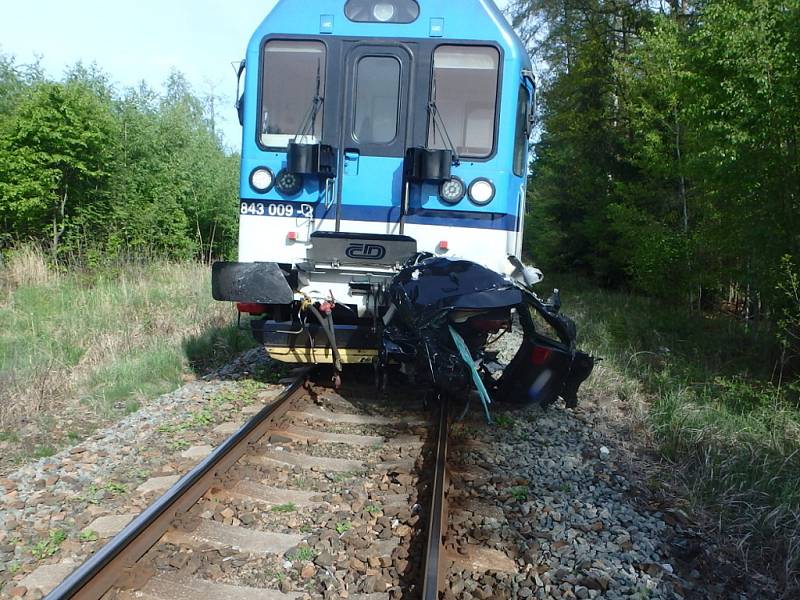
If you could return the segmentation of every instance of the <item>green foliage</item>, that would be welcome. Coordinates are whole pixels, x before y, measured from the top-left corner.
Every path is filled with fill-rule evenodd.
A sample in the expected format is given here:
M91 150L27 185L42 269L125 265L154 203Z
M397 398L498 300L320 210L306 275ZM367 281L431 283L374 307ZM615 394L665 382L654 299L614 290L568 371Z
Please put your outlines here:
M16 432L10 431L0 431L0 443L5 442L15 443L19 441L19 436Z
M286 364L275 364L277 365L261 366L257 367L255 375L259 381L271 384L277 384L283 379L287 378L291 369Z
M506 414L497 414L494 418L495 424L500 428L505 429L509 429L514 426L515 420L513 417Z
M185 354L194 370L198 372L206 371L212 365L224 364L232 358L242 352L253 348L255 343L252 334L239 328L236 323L231 323L226 326L207 330L202 335L184 340L183 346Z
M349 521L344 521L340 522L337 522L335 526L337 533L341 535L353 529L353 524Z
M790 256L785 256L781 263L782 277L778 284L778 289L783 295L783 306L778 324L779 328L779 339L788 355L785 359L786 363L792 361L797 362L800 357L800 277Z
M84 543L97 541L99 538L98 534L90 529L86 529L81 532L79 536L79 540Z
M40 445L35 447L32 453L32 457L35 459L48 458L53 456L57 453L54 447L50 445Z
M277 505L272 507L271 511L278 513L291 513L296 511L298 509L294 503L287 503L285 504Z
M144 86L118 94L102 71L79 64L69 70L62 81L47 81L37 66L18 66L10 57L0 56L0 250L30 239L50 248L52 255L62 260L68 258L92 265L119 257L199 258L209 260L234 254L238 221L238 157L227 153L205 113L204 102L194 94L184 77L176 72L169 77L162 95Z
M112 495L116 496L118 495L127 494L128 490L127 486L123 484L115 482L110 482L104 485L103 489Z
M530 491L527 486L517 486L510 489L509 491L513 499L519 502L523 502L527 500L529 496Z
M191 412L186 416L184 420L178 423L168 423L160 425L157 429L160 433L173 434L187 431L195 429L202 429L206 428L214 423L215 419L213 411L209 408L205 408L198 411Z
M541 82L541 133L532 170L526 244L528 253L549 271L587 273L606 287L633 288L649 297L583 289L577 299L564 299L579 323L580 343L626 376L616 383L597 377L590 382L598 394L615 393L625 403L646 392L654 398L646 417L663 455L677 463L697 501L716 509L725 528L745 538L784 583L789 597L800 578L798 514L800 510L800 429L798 365L800 359L800 288L796 265L800 259L800 68L800 2L796 0L717 0L661 4L611 1L512 0L509 11L539 60L546 64ZM759 319L741 323L720 315L721 309ZM574 293L581 283L574 280L560 287Z
M67 538L67 534L62 530L52 530L49 533L47 538L39 541L31 549L31 553L35 559L40 560L51 557L58 553L61 545Z
M651 4L592 1L575 3L558 0L514 0L509 9L519 30L528 38L535 55L547 64L541 80L541 135L533 167L526 228L528 252L548 270L581 270L603 283L631 286L648 294L677 301L724 302L730 289L744 290L746 305L768 307L782 304L780 261L786 255L800 260L800 174L798 89L800 84L800 4L795 0L715 0L701 3L672 3L666 13Z
M310 561L314 559L316 555L314 549L307 546L299 547L296 552L288 558L293 562L303 562Z
M190 448L191 444L188 440L178 439L169 443L170 450L179 451L184 451Z
M204 428L213 424L215 420L213 412L209 409L203 409L196 412L190 413L190 415L186 422L187 428Z

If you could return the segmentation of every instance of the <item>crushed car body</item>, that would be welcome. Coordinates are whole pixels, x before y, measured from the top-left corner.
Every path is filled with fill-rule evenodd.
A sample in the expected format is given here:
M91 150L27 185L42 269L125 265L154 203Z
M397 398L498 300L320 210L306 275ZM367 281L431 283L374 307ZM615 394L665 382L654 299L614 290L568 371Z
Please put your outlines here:
M593 370L594 358L576 348L576 328L573 321L560 313L560 298L557 292L547 301L542 301L529 286L470 261L421 255L416 257L394 277L388 289L390 307L384 318L378 367L385 372L395 365L413 383L450 396L466 396L473 387L478 390L487 419L491 402L536 403L546 407L562 397L568 407L577 406L577 391ZM508 332L518 325L522 330L522 341L513 359L506 365L499 363L498 352L489 349L491 338Z

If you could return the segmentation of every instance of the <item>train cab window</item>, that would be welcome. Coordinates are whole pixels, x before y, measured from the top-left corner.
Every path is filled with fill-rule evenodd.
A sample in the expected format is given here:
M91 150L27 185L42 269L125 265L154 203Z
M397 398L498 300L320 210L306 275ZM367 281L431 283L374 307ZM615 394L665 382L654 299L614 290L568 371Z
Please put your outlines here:
M322 133L325 85L326 49L324 43L313 41L290 41L272 40L264 46L262 82L262 105L260 127L260 139L264 146L275 148L286 148L289 142L298 137L298 141L309 143L319 143ZM319 100L317 113L312 118L315 97Z
M353 138L362 144L388 144L396 138L398 131L398 120L400 105L400 86L401 64L396 58L384 56L367 56L360 60L357 67L354 128Z
M434 55L432 99L438 112L442 118L446 132L431 119L429 124L428 145L432 148L446 149L448 135L460 156L467 158L488 158L494 149L499 64L500 56L497 48L487 47L445 45L436 49Z
M528 147L529 131L530 92L526 86L522 85L520 89L518 101L513 170L515 175L519 177L525 176L527 172Z

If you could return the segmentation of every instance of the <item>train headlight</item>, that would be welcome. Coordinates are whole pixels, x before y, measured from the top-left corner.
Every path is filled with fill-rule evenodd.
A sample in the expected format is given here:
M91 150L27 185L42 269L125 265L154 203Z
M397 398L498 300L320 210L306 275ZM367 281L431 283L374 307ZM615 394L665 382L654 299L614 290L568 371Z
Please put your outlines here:
M303 184L302 176L294 173L292 173L285 169L283 169L277 174L275 185L280 193L286 196L293 196L299 193L302 188Z
M395 12L395 8L392 4L384 3L379 3L374 6L373 11L373 15L375 19L381 22L386 22L390 20L394 17Z
M250 176L250 185L256 192L263 193L269 192L273 188L274 182L274 176L271 170L265 167L261 167L254 169Z
M496 191L494 184L487 179L481 178L473 181L469 188L469 196L471 201L478 206L483 206L489 204L494 199Z
M463 181L457 177L454 177L449 180L442 183L440 189L440 197L445 203L453 205L461 201L464 197L466 193L466 187Z

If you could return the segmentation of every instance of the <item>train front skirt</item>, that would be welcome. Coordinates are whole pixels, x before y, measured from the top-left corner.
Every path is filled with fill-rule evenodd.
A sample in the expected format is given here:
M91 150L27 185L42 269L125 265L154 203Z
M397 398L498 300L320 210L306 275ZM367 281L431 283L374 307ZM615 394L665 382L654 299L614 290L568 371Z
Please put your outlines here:
M230 264L215 269L214 290L226 299L238 301L240 312L250 314L249 328L273 359L287 363L333 364L339 372L344 364L373 364L385 380L399 376L415 387L462 398L477 386L485 405L494 400L547 405L562 397L570 407L577 404L577 391L593 369L594 359L577 349L575 323L560 313L560 297L557 293L547 301L540 300L527 282L533 277L531 269L516 268L517 279L496 272L470 261L416 254L387 273L348 276L348 293L338 296L331 291L309 295L309 289L328 287L308 284L311 273L277 264L246 268ZM522 329L521 344L509 364L501 364L489 341L515 328ZM337 245L342 248L376 246L376 240L353 241L354 237L328 236L326 253L338 253ZM263 303L265 298L284 297L288 286L293 286L290 303L277 304ZM335 260L330 264L341 273L358 267ZM396 244L408 244L406 239L396 239ZM359 297L359 305L352 304L354 297Z

